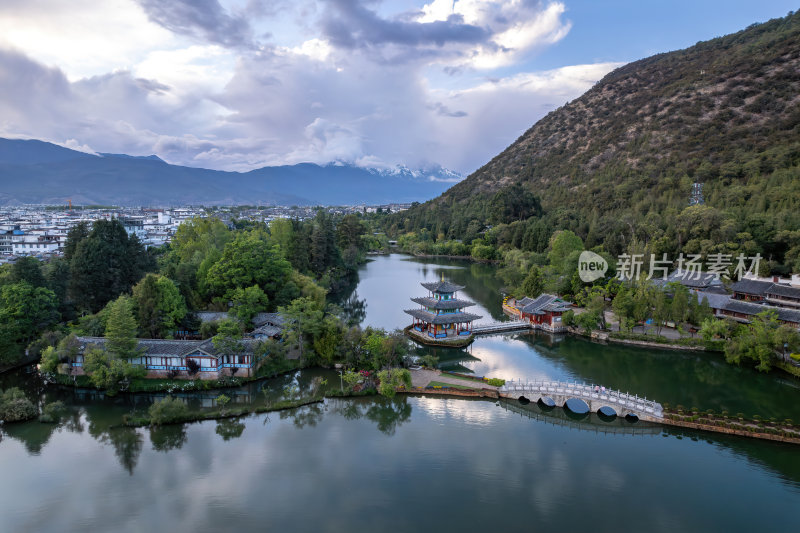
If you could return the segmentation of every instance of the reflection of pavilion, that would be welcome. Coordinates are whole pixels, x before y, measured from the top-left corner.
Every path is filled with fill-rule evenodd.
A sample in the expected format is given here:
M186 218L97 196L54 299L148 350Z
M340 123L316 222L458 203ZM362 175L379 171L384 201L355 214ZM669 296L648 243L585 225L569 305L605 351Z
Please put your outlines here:
M462 338L472 336L472 322L482 317L481 316L465 312L464 308L474 305L471 301L461 300L456 297L456 292L465 288L443 280L440 281L420 284L429 291L429 296L410 299L421 306L419 309L404 310L413 317L412 329L432 339L443 340L454 338Z

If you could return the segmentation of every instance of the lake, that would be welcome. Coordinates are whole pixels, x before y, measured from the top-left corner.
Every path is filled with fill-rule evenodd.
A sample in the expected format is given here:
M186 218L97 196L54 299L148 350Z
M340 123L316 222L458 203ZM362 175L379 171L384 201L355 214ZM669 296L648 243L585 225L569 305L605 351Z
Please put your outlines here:
M111 399L95 392L53 388L23 370L0 376L0 388L18 384L48 400L61 399L69 405L69 416L57 426L35 422L3 426L0 444L0 531L224 531L228 530L349 531L366 528L378 531L572 530L627 531L800 531L800 449L789 445L654 426L512 402L403 396L392 399L342 399L279 413L150 429L119 428L122 415L146 407L157 395L121 395ZM727 365L720 355L603 345L572 337L525 333L481 337L464 350L419 348L418 354L436 353L443 367L488 377L575 380L597 383L664 402L800 421L800 391L797 380ZM426 292L418 283L444 278L466 287L462 296L477 302L472 309L486 321L502 319L500 286L490 265L395 255L378 257L360 269L358 283L341 298L344 309L361 325L394 329L408 324L409 298ZM290 387L307 388L315 375L329 377L329 386L338 386L338 375L322 370L308 370L226 391L237 402L263 402ZM186 396L195 405L209 405L216 392Z

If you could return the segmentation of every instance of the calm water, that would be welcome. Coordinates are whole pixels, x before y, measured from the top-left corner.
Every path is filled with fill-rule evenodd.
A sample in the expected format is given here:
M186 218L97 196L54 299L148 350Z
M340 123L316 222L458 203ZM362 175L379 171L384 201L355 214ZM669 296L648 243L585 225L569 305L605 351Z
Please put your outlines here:
M151 396L122 396L111 399L92 393L48 389L30 375L21 372L0 377L0 387L16 383L48 399L61 398L71 406L68 418L58 426L34 422L3 427L0 445L0 531L275 531L352 531L363 527L378 531L572 530L613 531L800 531L800 449L779 444L680 431L540 408L482 401L412 397L390 400L338 400L296 410L224 421L134 430L117 427L123 414L148 406ZM507 335L481 338L466 350L437 351L443 366L487 376L586 380L672 403L800 420L798 383L726 365L715 356L603 346L576 339L541 335ZM477 302L476 311L487 319L501 318L499 288L491 266L382 256L365 266L345 308L362 324L391 329L404 325L410 296L424 293L418 282L444 277L466 286L465 296ZM291 387L305 389L314 375L337 377L322 371L309 371L247 386L236 392L236 402L261 402ZM209 404L215 393L189 397L195 405Z

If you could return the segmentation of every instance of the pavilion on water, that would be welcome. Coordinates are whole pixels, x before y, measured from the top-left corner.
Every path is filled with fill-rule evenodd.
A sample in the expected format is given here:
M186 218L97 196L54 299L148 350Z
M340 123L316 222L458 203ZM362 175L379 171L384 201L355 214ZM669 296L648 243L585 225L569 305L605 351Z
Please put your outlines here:
M430 292L426 297L411 298L412 301L420 305L419 309L404 310L413 317L413 329L434 339L468 336L472 334L472 322L482 316L464 312L464 308L474 305L473 302L456 298L456 292L465 288L451 283L443 279L439 281L420 284Z

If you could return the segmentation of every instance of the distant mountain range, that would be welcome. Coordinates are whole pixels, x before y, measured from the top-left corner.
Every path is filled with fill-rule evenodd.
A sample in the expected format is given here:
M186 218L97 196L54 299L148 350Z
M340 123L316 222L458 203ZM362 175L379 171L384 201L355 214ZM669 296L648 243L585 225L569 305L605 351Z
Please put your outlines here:
M0 139L0 205L40 203L59 204L71 199L73 204L134 205L162 206L195 204L214 205L256 204L265 205L346 205L400 203L428 200L439 195L463 177L459 174L440 167L417 170L400 167L389 170L364 168L346 164L331 164L323 166L309 163L261 168L247 172L228 172L168 164L158 157L103 153L95 155L69 149L43 141Z

